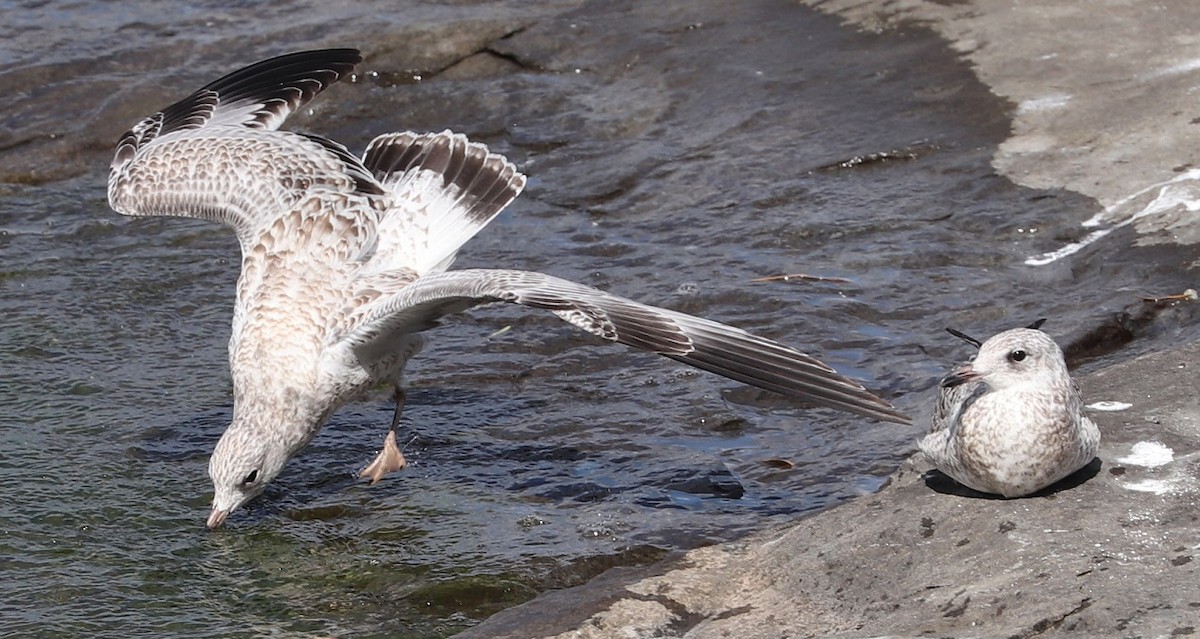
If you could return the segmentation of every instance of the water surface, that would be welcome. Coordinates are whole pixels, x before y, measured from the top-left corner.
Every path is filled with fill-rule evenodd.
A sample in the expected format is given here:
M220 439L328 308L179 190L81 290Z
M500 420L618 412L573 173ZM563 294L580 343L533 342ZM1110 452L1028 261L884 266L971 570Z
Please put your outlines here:
M356 82L335 86L295 120L295 127L332 136L358 151L378 132L454 128L507 154L531 176L527 193L461 252L458 265L538 269L640 299L742 326L814 353L920 417L937 378L970 349L940 331L948 324L979 335L1049 316L1048 331L1066 343L1148 295L1184 289L1183 248L1139 249L1123 235L1052 267L1029 268L1021 262L1075 237L1096 204L1076 195L1019 188L993 171L989 159L1008 132L1010 105L996 99L945 46L920 28L881 35L858 33L800 6L764 0L729 10L724 3L409 3L334 9L308 2L178 5L162 2L0 3L0 79L13 89L0 98L0 410L0 633L12 636L445 636L546 589L576 584L611 565L648 562L668 552L775 526L876 488L913 447L923 423L907 429L804 406L654 357L598 342L554 318L513 307L476 309L438 329L425 353L410 365L408 469L369 489L353 477L382 441L392 408L384 388L345 408L260 499L216 534L202 528L209 500L206 459L232 413L226 347L238 260L231 232L191 220L122 220L107 208L104 185L112 143L137 120L237 66L288 50L358 45L368 57ZM1142 325L1134 341L1090 367L1196 336L1195 321L1174 315ZM754 279L786 272L841 279L754 283Z

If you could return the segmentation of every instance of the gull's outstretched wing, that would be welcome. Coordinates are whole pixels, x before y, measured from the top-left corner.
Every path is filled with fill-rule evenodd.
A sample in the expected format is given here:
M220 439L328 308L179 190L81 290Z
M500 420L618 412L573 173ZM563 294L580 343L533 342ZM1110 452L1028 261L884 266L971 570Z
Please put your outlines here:
M384 356L395 336L427 328L440 317L476 305L500 301L548 310L583 330L606 339L649 351L744 383L825 406L891 422L910 423L909 418L862 387L811 356L775 342L720 323L631 301L587 286L535 272L479 269L434 273L414 279L389 294L382 295L350 317L350 326L334 339L348 349L359 362L368 365Z
M181 130L195 129L207 125L243 126L251 129L276 130L292 112L305 104L330 85L352 71L362 58L357 49L328 49L293 53L265 60L231 73L205 86L186 98L145 119L124 135L118 144L113 164L115 166L133 158L138 149L159 138Z
M109 180L109 203L116 212L131 216L168 215L209 219L233 227L244 241L273 218L293 206L314 187L325 187L336 191L381 194L383 190L358 160L337 143L318 137L274 131L293 112L349 72L362 58L355 49L333 49L296 53L265 60L218 79L188 97L141 121L120 139L112 162Z

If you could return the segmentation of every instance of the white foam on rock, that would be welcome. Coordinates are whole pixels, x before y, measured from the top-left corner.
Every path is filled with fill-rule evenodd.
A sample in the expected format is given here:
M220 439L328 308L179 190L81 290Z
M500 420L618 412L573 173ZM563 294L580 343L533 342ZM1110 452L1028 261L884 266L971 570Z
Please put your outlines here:
M1158 442L1142 441L1134 444L1129 455L1116 459L1120 464L1153 468L1165 465L1174 460L1174 454L1172 449Z
M1132 407L1132 404L1124 402L1114 401L1099 401L1086 405L1088 409L1099 411L1113 411L1111 412L1127 410Z

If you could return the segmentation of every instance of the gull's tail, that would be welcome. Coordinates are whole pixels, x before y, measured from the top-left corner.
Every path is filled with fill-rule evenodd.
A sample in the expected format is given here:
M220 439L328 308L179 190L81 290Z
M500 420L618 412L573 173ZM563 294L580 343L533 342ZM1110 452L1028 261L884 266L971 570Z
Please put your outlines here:
M379 226L379 247L375 257L380 269L409 268L420 274L445 270L453 260L458 249L502 211L524 189L526 178L504 156L490 152L484 145L471 142L463 135L445 131L431 134L393 133L377 137L367 146L362 163L384 187L391 198L392 207L384 214Z

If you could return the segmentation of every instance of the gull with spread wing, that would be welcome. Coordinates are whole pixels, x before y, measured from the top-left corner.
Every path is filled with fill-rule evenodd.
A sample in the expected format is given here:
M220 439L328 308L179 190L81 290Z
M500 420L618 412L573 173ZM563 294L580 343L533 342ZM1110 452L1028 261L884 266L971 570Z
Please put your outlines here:
M584 331L771 391L880 420L907 424L908 418L855 382L802 352L723 324L635 302L586 286L536 272L491 269L447 270L460 247L502 211L524 189L525 177L504 157L449 131L433 134L393 133L374 138L360 159L326 138L278 130L284 120L326 87L351 73L362 56L352 48L293 53L254 64L217 80L137 124L118 142L108 182L109 204L119 213L132 216L183 216L217 221L235 230L243 256L229 349L234 395L233 420L216 445L208 468L215 490L207 527L219 528L231 512L257 495L314 436L335 410L378 382L394 384L396 409L381 453L362 473L374 481L405 464L394 437L405 399L400 376L406 363L423 345L422 333L443 316L480 304L507 302L547 310Z

